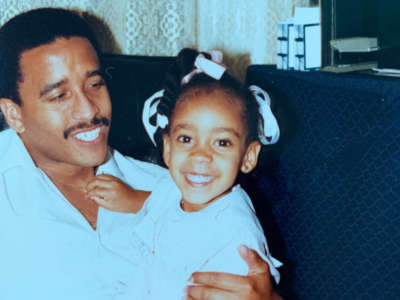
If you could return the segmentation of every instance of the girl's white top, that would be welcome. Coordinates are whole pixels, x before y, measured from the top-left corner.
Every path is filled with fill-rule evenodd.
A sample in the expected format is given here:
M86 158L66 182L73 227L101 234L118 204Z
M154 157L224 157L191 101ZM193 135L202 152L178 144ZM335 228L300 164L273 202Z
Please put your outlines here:
M182 210L180 206L181 194L169 174L161 179L142 209L142 220L133 228L130 236L132 244L132 258L141 270L132 275L132 279L127 290L120 297L124 299L166 299L173 300L182 298L184 289L191 274L196 271L210 271L227 272L242 275L246 275L248 271L247 265L238 252L237 248L241 243L257 251L260 255L269 265L270 271L276 282L279 282L280 275L277 269L282 264L270 255L264 233L256 216L250 199L244 190L238 185L234 186L230 192L212 203L201 211L189 213Z

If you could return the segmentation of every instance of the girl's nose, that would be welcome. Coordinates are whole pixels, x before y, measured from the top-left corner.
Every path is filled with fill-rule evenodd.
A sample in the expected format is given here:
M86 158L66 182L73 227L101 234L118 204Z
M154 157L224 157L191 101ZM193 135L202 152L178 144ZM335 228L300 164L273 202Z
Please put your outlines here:
M212 161L212 156L209 149L208 150L206 146L198 145L198 146L194 148L191 154L191 157L197 162L201 162L208 163Z

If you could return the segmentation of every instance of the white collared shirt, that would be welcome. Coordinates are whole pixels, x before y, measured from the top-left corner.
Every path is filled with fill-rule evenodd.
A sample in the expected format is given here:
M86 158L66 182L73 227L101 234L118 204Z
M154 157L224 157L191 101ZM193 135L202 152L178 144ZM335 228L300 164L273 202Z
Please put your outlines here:
M123 290L127 281L135 270L136 266L125 259L124 250L130 248L126 239L117 241L111 235L117 231L130 228L141 218L141 214L122 214L99 209L97 224L97 230L93 230L86 220L77 210L60 192L42 170L36 167L18 135L11 128L0 132L0 299L9 300L42 299L95 300L110 299L119 289ZM109 159L98 168L98 173L110 174L120 178L135 188L150 191L161 176L167 171L155 165L125 157L116 151L110 150ZM103 241L109 239L114 242L114 248L103 247Z

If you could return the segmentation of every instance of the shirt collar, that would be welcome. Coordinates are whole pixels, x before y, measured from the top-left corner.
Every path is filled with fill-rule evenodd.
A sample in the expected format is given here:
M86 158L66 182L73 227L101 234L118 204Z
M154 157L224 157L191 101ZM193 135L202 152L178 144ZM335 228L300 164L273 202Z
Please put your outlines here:
M43 189L43 185L38 183L34 178L40 178L42 184L44 179L45 173L40 171L36 166L24 144L16 132L12 129L6 129L0 133L0 175L13 170L19 174L24 174L24 183L22 187L17 184L18 178L13 178L16 176L11 176L8 180L13 182L9 191L9 199L14 210L19 215L26 215L27 213L40 216L47 219L55 219L59 221L63 220L63 213L58 204L57 206L58 201L54 201L51 188L56 188L45 184L46 187L42 192L50 194L41 198L41 204L38 205L36 197L29 196L27 192L31 187L28 185L33 184L33 190ZM124 177L113 154L114 150L109 148L105 162L97 168L96 174L109 174L124 180ZM66 215L65 222L69 221L70 217Z
M0 132L1 139L0 140L0 145L4 143L4 152L1 153L0 158L0 173L2 173L9 169L16 167L21 167L26 169L35 170L36 168L35 164L32 159L20 137L18 135L14 130L10 128Z
M113 149L109 147L106 159L104 163L97 168L96 175L105 174L107 174L112 175L121 179L124 179L124 176L119 167L115 159L114 154L114 149Z

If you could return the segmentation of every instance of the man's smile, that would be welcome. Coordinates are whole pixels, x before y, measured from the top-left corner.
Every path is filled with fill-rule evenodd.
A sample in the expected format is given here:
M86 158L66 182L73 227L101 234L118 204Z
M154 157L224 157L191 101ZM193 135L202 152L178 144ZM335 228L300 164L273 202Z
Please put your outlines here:
M94 142L100 137L101 129L102 128L98 127L93 129L79 132L71 136L76 139L85 142Z

